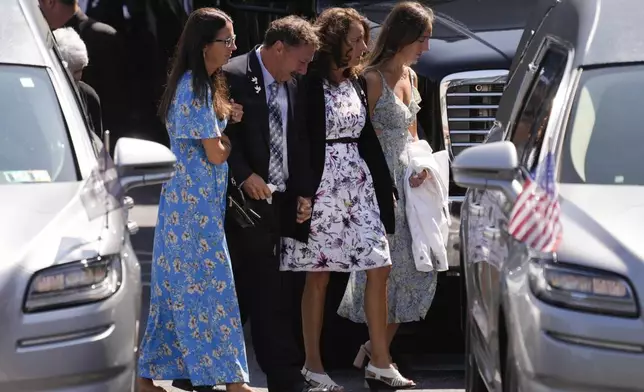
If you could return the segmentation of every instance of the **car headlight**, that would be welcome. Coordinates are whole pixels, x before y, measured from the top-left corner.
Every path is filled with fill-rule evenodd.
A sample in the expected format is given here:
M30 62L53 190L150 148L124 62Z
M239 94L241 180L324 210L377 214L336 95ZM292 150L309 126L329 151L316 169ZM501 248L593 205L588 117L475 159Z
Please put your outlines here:
M34 274L28 287L24 305L24 312L30 312L41 311L89 303L103 300L114 294L122 284L122 266L120 256L104 256L56 266L42 270Z
M639 311L637 301L630 283L624 278L616 274L605 271L594 270L542 260L533 260L529 265L530 287L535 296L546 303L587 312L611 315L623 317L638 317Z

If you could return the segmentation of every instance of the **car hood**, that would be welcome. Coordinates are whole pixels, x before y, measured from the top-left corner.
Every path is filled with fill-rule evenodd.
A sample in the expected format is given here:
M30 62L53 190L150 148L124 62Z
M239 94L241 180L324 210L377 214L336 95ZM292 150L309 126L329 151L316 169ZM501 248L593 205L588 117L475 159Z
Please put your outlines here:
M525 0L481 1L438 1L427 1L436 14L429 51L423 54L414 68L419 75L437 82L449 74L471 70L498 69L509 69L528 17L530 6ZM397 1L356 1L354 2L345 2L343 6L355 7L370 20L373 40L380 31L380 25ZM485 19L479 16L486 15Z
M560 188L563 234L563 241L558 252L558 258L563 261L616 272L628 276L644 274L644 193L644 186L581 185L561 184Z
M103 216L90 219L80 196L84 182L75 182L71 183L51 183L4 185L0 186L0 225L0 248L2 252L2 263L0 263L0 280L11 275L8 271L16 267L34 272L54 264L94 257L99 254L99 238L105 234L106 220Z

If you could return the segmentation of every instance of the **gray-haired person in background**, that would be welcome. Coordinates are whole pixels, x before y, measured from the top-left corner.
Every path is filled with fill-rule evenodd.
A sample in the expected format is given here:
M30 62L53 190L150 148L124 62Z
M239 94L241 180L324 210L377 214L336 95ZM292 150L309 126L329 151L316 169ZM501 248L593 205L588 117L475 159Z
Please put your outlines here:
M54 30L53 33L57 43L58 48L62 58L77 84L83 101L85 112L91 127L97 135L102 136L102 119L100 99L95 90L89 85L81 80L85 68L89 64L89 59L86 45L77 32L71 26Z

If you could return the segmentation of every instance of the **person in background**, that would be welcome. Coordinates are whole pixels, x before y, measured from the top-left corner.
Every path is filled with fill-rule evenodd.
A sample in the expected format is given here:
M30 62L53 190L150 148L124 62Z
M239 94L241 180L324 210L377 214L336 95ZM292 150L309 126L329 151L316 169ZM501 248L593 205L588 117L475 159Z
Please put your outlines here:
M82 80L94 88L101 99L103 116L103 126L112 133L111 144L115 144L118 137L124 134L129 116L128 110L129 106L128 100L129 96L127 89L128 85L125 68L124 43L113 27L90 18L81 10L77 0L38 0L43 14L52 30L62 27L71 27L77 32L86 44L89 60L88 66L84 69Z
M261 218L255 227L242 227L232 219L227 222L226 233L229 238L232 260L235 270L235 280L238 284L242 312L250 316L252 340L258 363L267 377L268 391L273 392L296 392L313 390L305 382L300 373L302 355L298 345L299 329L299 305L301 294L300 276L279 270L280 237L287 225L296 225L295 199L309 180L296 181L298 170L307 164L298 143L298 131L295 116L302 111L303 100L296 99L299 83L293 75L305 75L318 45L316 32L309 22L297 16L288 16L272 22L266 32L263 43L246 54L234 58L224 67L232 98L253 114L226 130L234 146L229 161L234 186L240 187L245 194L248 202Z
M366 61L365 78L367 82L369 112L397 189L401 191L395 209L395 234L389 235L392 269L387 286L388 307L389 311L387 333L387 340L390 345L401 323L417 321L426 316L434 297L437 281L437 272L421 272L416 269L412 251L412 239L406 215L405 198L403 190L406 180L413 187L417 187L428 178L428 171L423 171L407 179L406 172L408 164L406 150L408 144L418 139L416 115L420 109L420 95L417 89L417 78L410 66L418 60L422 53L429 49L429 40L432 31L433 11L416 2L401 2L395 6L385 20L373 49ZM363 311L364 294L369 278L362 272L354 272L351 277L338 311L339 315L359 323L370 323ZM362 368L366 357L372 358L374 341L368 341L361 347L354 364Z
M363 271L367 278L364 294L364 311L374 352L365 371L365 379L370 387L405 389L416 385L404 377L391 364L386 333L387 323L387 280L392 266L386 232L394 232L394 190L385 159L372 125L369 120L365 94L358 75L362 57L366 51L370 31L367 20L352 8L328 8L318 17L315 23L321 42L321 47L305 80L303 93L308 103L304 109L301 131L307 140L311 171L303 174L310 184L307 203L300 203L301 212L313 210L311 219L302 222L302 235L284 239L281 264L282 271L306 271L306 281L301 304L306 360L302 373L309 383L337 391L343 390L324 370L320 353L320 339L327 288L331 272Z
M76 31L71 28L60 28L53 31L54 36L61 56L72 76L76 82L79 90L90 125L96 134L101 137L103 132L102 123L102 116L100 98L94 89L89 85L81 80L83 72L89 61L86 46Z
M164 391L153 384L152 380L180 380L188 385L187 390L205 391L225 383L227 391L253 391L246 385L249 377L243 332L225 234L223 230L228 170L226 161L231 151L230 140L222 133L229 120L240 121L243 114L242 108L229 102L226 80L221 70L235 49L233 24L229 16L215 8L203 8L191 14L179 41L166 89L157 114L166 121L172 151L177 157L174 177L163 185L154 240L150 309L139 357L139 388L141 392Z

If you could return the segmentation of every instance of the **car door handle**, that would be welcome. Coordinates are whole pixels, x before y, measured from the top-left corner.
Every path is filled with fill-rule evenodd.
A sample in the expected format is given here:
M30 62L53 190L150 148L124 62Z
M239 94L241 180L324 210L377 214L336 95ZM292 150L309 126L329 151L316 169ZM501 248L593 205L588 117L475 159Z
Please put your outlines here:
M492 240L496 240L501 237L500 236L501 230L498 228L494 226L487 226L483 231L483 235L488 239Z
M133 208L134 206L134 202L133 198L129 196L125 196L123 199L123 207L127 210L129 210Z
M483 208L480 204L474 203L470 203L468 207L469 213L474 216L478 217L483 215L484 207Z
M130 220L127 223L127 229L130 234L130 235L134 235L138 233L139 229L139 225L134 221Z

